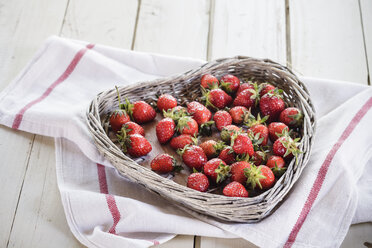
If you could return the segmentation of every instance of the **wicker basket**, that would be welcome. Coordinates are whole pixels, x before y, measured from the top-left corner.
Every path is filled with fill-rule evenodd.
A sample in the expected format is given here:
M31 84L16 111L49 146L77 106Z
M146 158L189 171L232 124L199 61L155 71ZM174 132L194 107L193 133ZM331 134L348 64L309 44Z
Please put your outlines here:
M96 96L91 103L87 112L87 122L97 147L100 152L116 167L120 174L169 200L181 206L221 220L227 221L251 223L259 221L272 213L279 203L288 193L299 177L303 169L308 161L314 137L316 119L314 109L308 92L304 84L287 68L268 59L263 60L240 56L232 58L219 59L205 64L199 68L187 72L183 74L119 88L120 94L133 101L138 100L144 100L150 103L156 101L158 96L163 93L169 93L179 99L181 105L200 97L200 79L203 74L210 73L218 77L230 73L240 78L253 78L259 82L268 82L284 90L284 99L287 105L299 108L304 114L304 120L301 132L302 137L300 147L303 153L299 155L297 165L294 158L289 164L286 172L271 189L257 196L248 198L228 197L216 194L198 192L159 175L148 168L140 165L133 159L125 155L120 149L108 136L105 126L106 118L118 104L115 89L103 92Z

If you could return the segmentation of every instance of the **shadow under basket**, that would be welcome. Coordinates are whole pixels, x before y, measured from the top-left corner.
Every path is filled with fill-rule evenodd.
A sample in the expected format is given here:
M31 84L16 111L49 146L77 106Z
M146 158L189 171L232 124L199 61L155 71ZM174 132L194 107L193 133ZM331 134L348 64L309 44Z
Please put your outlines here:
M257 196L245 198L227 196L209 193L203 193L186 187L171 180L161 176L147 168L140 165L131 158L125 155L121 150L108 136L104 123L106 117L118 106L117 93L115 89L108 90L97 95L90 104L86 115L89 128L98 149L116 168L120 174L144 187L148 190L158 194L183 208L187 208L195 211L224 221L250 223L258 222L273 212L288 193L293 185L297 181L308 161L314 138L316 120L314 108L305 85L286 67L267 59L262 60L243 56L239 56L231 58L224 58L209 62L196 69L191 70L183 74L118 88L122 98L127 97L130 101L143 100L149 103L156 102L159 95L166 93L170 94L177 98L180 104L183 105L194 100L199 100L201 95L200 80L202 75L209 73L218 78L227 73L232 74L241 79L252 79L258 82L268 82L283 90L284 100L287 106L293 106L299 108L304 113L304 121L300 129L301 139L299 148L303 151L298 157L298 164L293 158L288 165L287 170L280 178L272 188Z

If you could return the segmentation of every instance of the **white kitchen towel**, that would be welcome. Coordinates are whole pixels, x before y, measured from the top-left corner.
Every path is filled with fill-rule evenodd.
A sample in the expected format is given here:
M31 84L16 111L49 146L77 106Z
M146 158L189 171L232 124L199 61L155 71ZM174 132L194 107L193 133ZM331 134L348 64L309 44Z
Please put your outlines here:
M164 242L179 234L185 234L226 238L241 237L261 247L338 247L344 238L351 223L372 220L371 212L372 201L371 182L372 152L371 133L372 117L372 89L366 86L349 83L307 78L301 78L308 87L317 112L318 121L317 132L311 158L300 178L282 204L271 216L256 224L241 224L221 222L190 211L181 210L157 195L148 192L141 187L128 181L119 175L109 162L102 158L95 148L85 123L85 111L92 98L101 91L122 85L181 73L201 65L204 61L142 53L89 44L83 42L53 37L48 39L29 64L11 84L0 93L0 123L13 128L56 138L56 160L58 184L70 229L80 242L89 247L146 247Z

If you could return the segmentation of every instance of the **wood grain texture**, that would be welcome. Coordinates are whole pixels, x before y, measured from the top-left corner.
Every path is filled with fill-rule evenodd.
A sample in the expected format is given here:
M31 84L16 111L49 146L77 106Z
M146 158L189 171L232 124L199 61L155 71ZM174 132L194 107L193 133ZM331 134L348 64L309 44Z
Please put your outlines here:
M372 244L372 223L360 223L362 224L352 225L350 228L341 246L339 247L343 248L347 248L351 247L356 248L362 248L371 247L365 245L365 242Z
M108 2L99 0L74 0L69 2L68 11L67 11L63 27L61 32L61 36L76 39L82 39L92 43L98 43L106 45L130 49L132 43L138 4L138 0L113 0Z
M135 40L134 49L139 51L165 54L177 56L191 57L195 58L206 59L207 51L209 16L209 0L190 0L186 1L178 0L165 0L161 1L155 0L141 0L139 17Z
M360 7L363 26L364 35L364 39L366 52L366 59L368 64L369 74L369 83L371 86L372 68L372 1L370 0L360 0L359 3L360 3Z
M9 247L51 247L51 243L55 247L83 247L73 236L68 227L57 186L54 146L54 139L42 136L36 136L30 158L29 165L25 179L20 201L9 242Z
M352 0L345 0L341 2L336 0L323 1L321 0L308 1L304 0L289 0L290 13L292 66L295 71L307 76L326 78L354 82L363 84L367 84L367 70L360 16L358 1Z
M285 16L285 5L284 1L268 0L259 1L249 0L234 0L230 1L220 0L216 0L213 9L213 15L211 27L210 45L210 59L239 55L243 55L260 58L269 58L285 65L286 61L286 39Z
M237 248L257 248L257 246L243 239L226 239L218 238L202 237L200 244L200 248L232 248L230 247Z
M53 34L58 34L61 26L67 1L66 0L58 1L41 0L29 1L24 0L12 1L6 1L0 0L0 90L6 87L15 76L26 64L47 37ZM35 135L13 130L0 125L0 155L1 159L0 190L0 201L2 204L0 214L0 247L6 247L13 223L14 216L17 210L20 193L22 189L29 160L29 156Z

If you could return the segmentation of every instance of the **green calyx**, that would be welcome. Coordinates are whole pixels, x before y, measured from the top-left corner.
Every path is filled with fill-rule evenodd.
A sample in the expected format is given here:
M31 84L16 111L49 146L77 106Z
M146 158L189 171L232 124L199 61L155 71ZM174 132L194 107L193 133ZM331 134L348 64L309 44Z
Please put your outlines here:
M133 121L133 109L134 105L130 103L130 102L126 97L125 99L125 103L121 104L121 108L120 106L121 109L125 109L125 110L130 116Z
M116 135L118 139L118 141L124 153L126 153L131 144L130 140L128 136L128 133L130 129L128 129L123 125L121 129Z
M268 95L271 99L271 97L275 97L283 99L283 90L281 89L276 88L273 90L271 90L267 93L265 94Z
M292 154L296 159L296 164L298 164L298 157L302 152L298 147L300 144L300 138L298 138L292 139L291 137L287 136L285 136L285 139L279 140L286 149L286 153L282 156L284 157L289 156L287 155Z
M226 149L226 146L224 142L222 141L217 142L214 146L213 144L213 147L215 150L218 155L225 147Z
M257 83L257 82L252 83L252 82L249 83L251 86L252 84L254 89L249 89L249 92L253 93L252 94L250 98L253 100L255 100L255 106L257 106L259 102L260 98L259 91L260 93L260 89Z
M285 167L280 168L278 167L276 161L275 163L275 167L274 167L271 169L274 174L276 178L279 178L286 172L287 168Z
M218 110L219 110L215 105L210 102L210 94L211 90L206 90L206 89L202 87L202 95L203 95L201 99L205 102L205 106L207 107L211 107L212 109L217 111Z
M175 172L179 172L183 170L183 167L180 165L178 165L176 159L175 160L172 156L172 163L173 171Z
M243 125L249 128L256 125L261 124L266 122L269 117L270 116L266 116L262 118L261 118L260 114L257 115L257 119L250 111L244 117L243 121Z
M179 118L177 123L176 130L180 133L182 133L183 129L187 128L190 129L190 127L188 123L190 122L192 118L189 116L183 116Z
M230 168L231 170L230 166L226 165L221 162L218 167L215 171L217 175L216 183L219 183L223 181L230 176Z
M185 109L178 110L170 109L167 111L163 110L163 115L166 119L167 117L172 119L176 122L183 117L189 116Z
M260 137L260 133L258 133L254 134L251 130L248 130L248 137L251 139L252 143L253 146L255 151L256 151L260 148L259 147L262 143L264 139L264 137Z
M290 123L290 125L299 125L301 124L303 120L303 116L301 112L302 111L298 111L298 113L293 115L289 115L287 116L293 120Z
M249 186L251 186L252 189L255 189L257 185L262 189L262 186L260 182L260 179L265 179L267 178L263 175L262 174L261 167L258 167L254 165L251 165L250 168L246 168L244 169L244 173L247 178L246 184Z
M213 121L209 121L207 122L206 122L200 125L200 127L199 134L203 136L211 136L212 134L212 127L215 122Z

